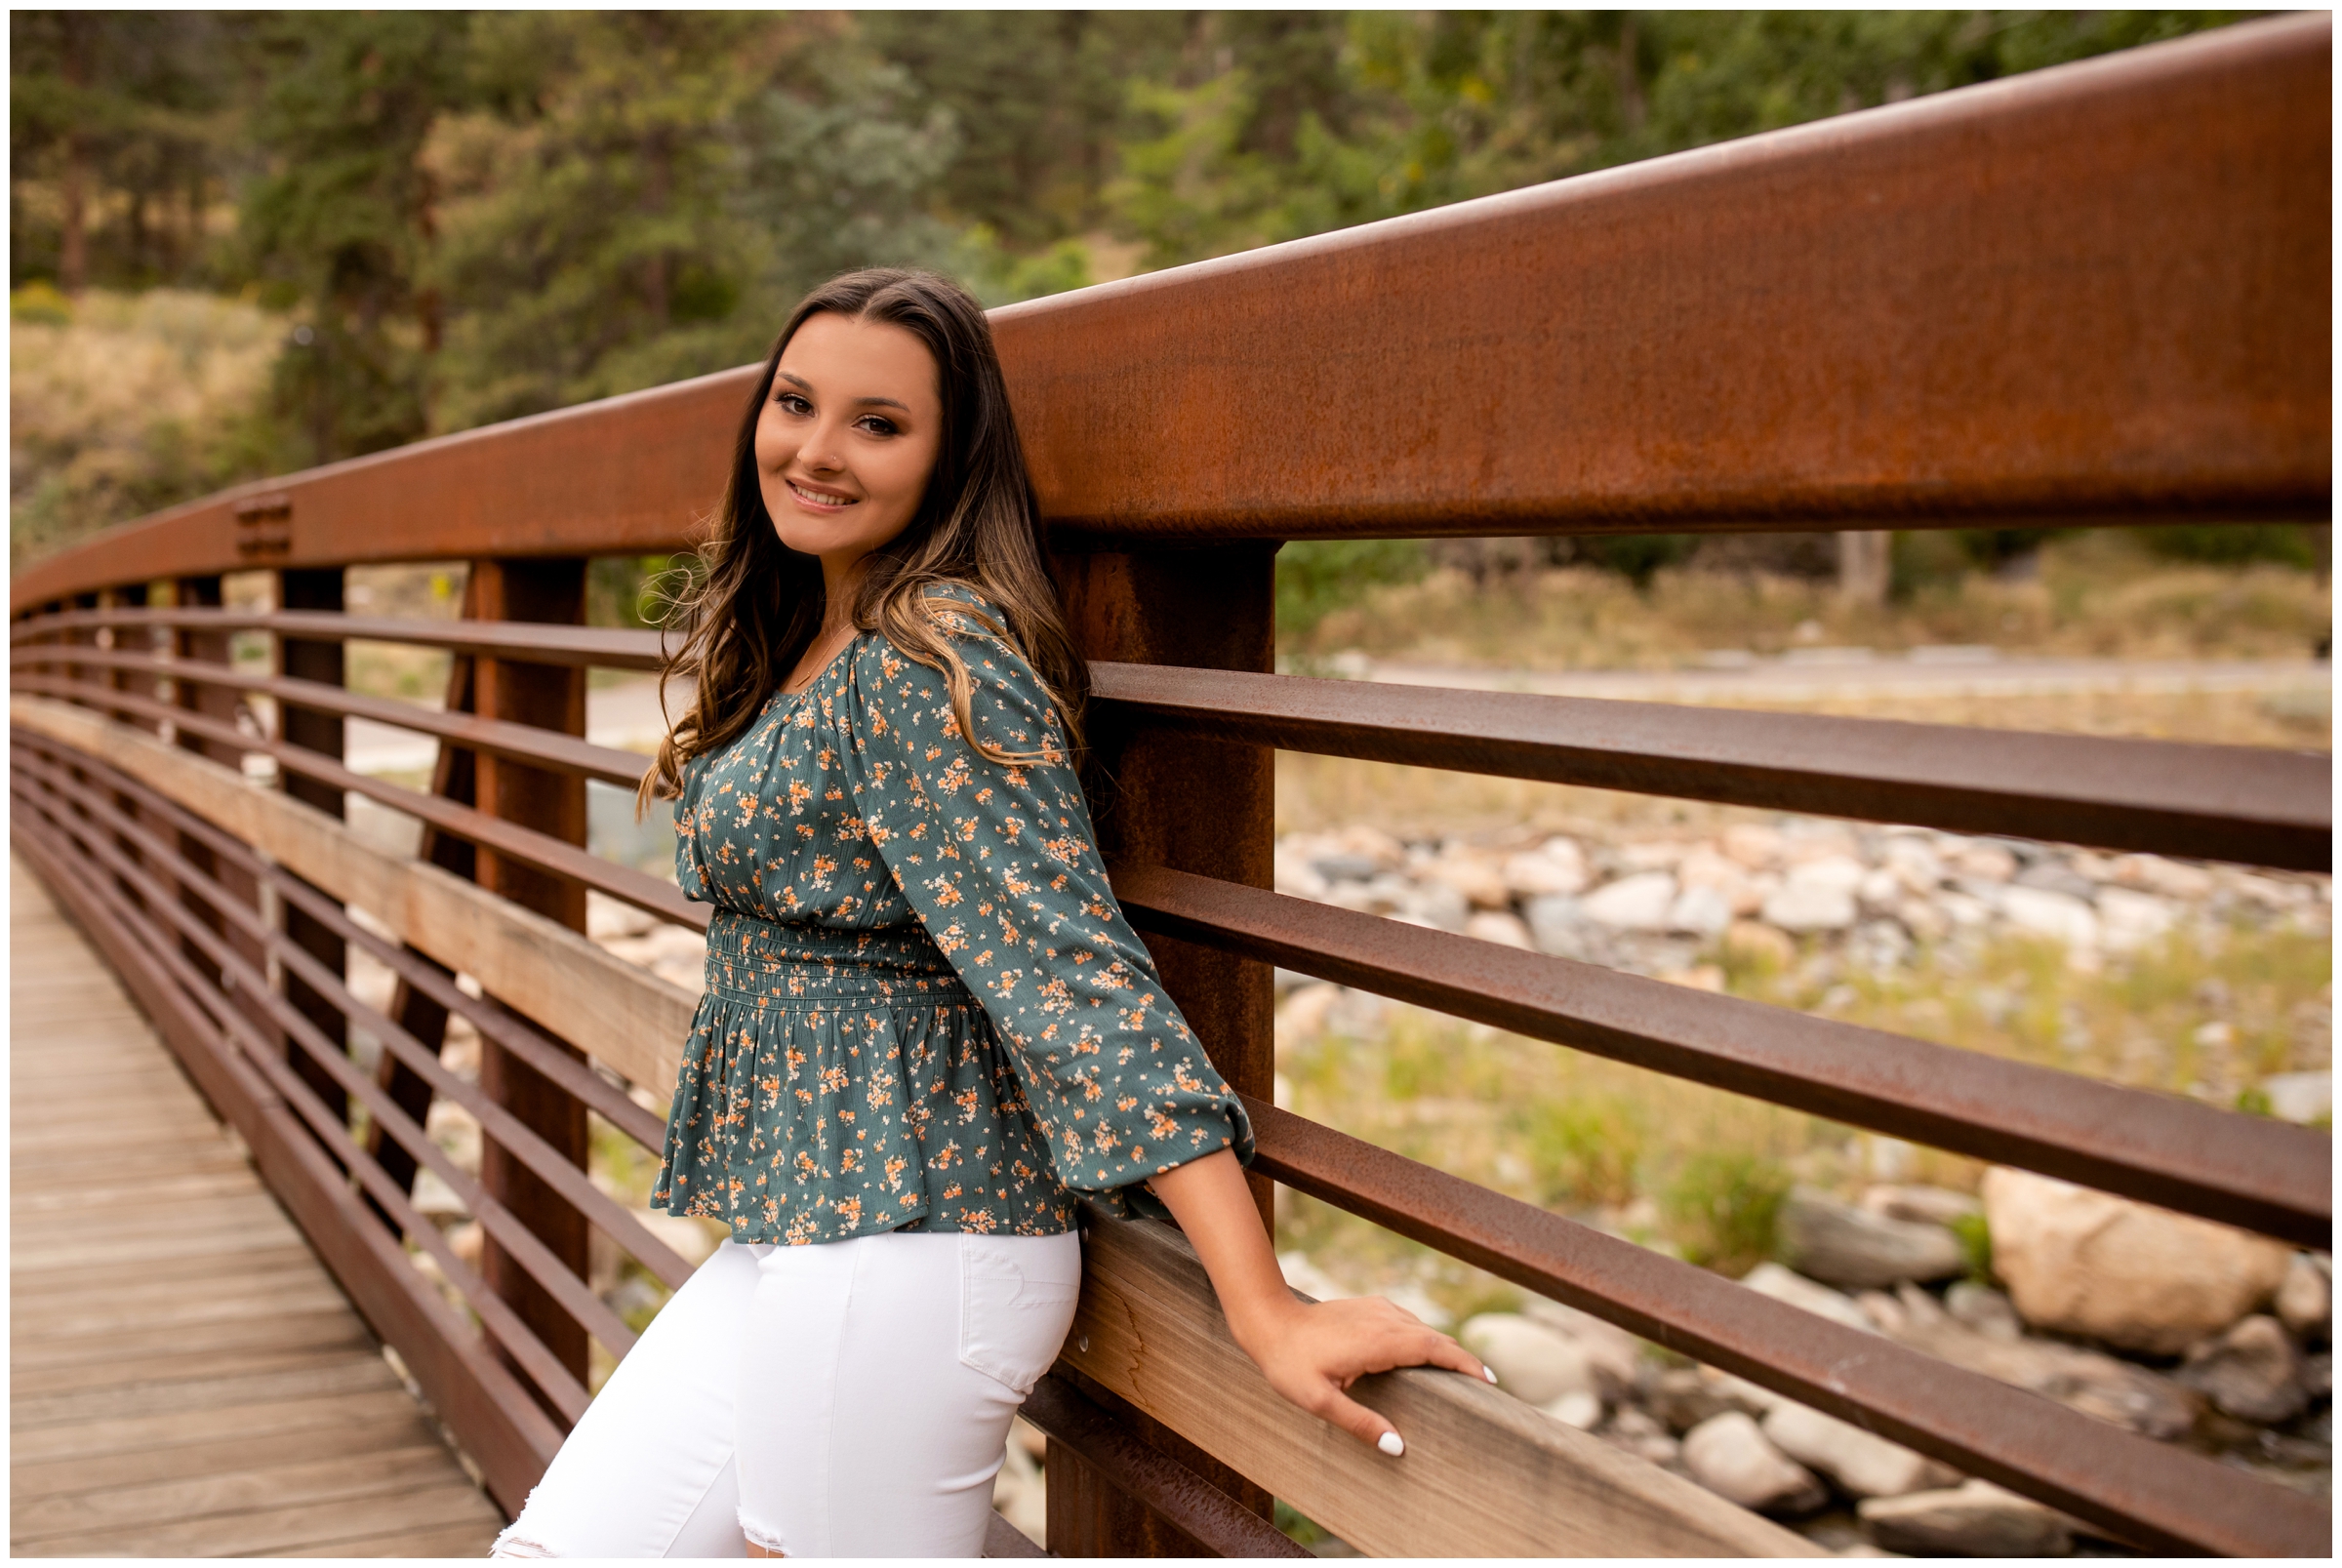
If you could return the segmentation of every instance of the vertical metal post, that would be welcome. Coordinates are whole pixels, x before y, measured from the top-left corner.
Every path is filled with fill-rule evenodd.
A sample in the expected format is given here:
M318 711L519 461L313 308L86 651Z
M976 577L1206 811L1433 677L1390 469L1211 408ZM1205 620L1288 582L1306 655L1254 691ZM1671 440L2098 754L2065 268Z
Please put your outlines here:
M342 642L279 636L276 640L278 673L284 676L338 686L345 684L345 657ZM344 722L341 715L280 703L277 734L286 744L320 753L338 763L344 760ZM277 573L278 606L281 610L342 612L343 605L343 574L341 568L286 570ZM346 947L328 926L297 908L287 906L282 917L288 939L339 976L346 975ZM347 1046L347 1021L338 1008L295 975L284 976L285 994L294 1007L343 1051ZM303 1079L336 1117L347 1118L347 1094L324 1068L288 1041L288 1059ZM284 792L339 820L346 815L343 794L340 788L284 770Z
M238 865L221 861L211 848L195 836L181 832L176 840L181 854L230 897L257 910L262 905L258 880ZM173 663L228 665L232 661L232 634L222 628L182 626L172 632ZM241 706L237 694L226 688L175 679L173 705L214 721L234 726ZM181 902L222 938L257 971L264 970L263 950L243 932L226 924L193 891L184 891ZM223 603L222 579L217 575L178 579L172 586L177 608L221 608ZM243 753L239 747L182 731L175 740L178 745L241 773ZM216 973L199 946L182 936L181 953L201 971ZM241 1009L258 1024L264 1024L267 1016L258 997L238 997Z
M482 658L474 663L474 701L480 715L578 736L585 734L586 672L580 668ZM481 560L472 565L473 603L481 619L577 623L585 620L586 560ZM584 779L483 754L476 761L477 806L483 811L583 846L587 834ZM587 1120L581 1102L485 1038L482 1043L482 1089L581 1168L588 1163ZM489 1140L483 1147L482 1184L581 1278L588 1273L588 1233L583 1217L553 1189ZM551 1351L581 1380L587 1374L587 1341L583 1328L490 1238L484 1252L485 1276ZM584 886L476 848L477 879L486 888L575 930L586 929L586 898Z
M1261 887L1272 884L1274 751L1258 745L1149 734L1103 715L1092 715L1084 779L1108 862L1149 863ZM1069 554L1054 563L1070 628L1085 659L1254 671L1273 669L1273 544L1248 542L1184 549ZM1225 1079L1241 1092L1269 1098L1273 1074L1272 970L1267 965L1157 935L1147 942L1169 991ZM1197 1555L1200 1546L1108 1482L1065 1444L1048 1444L1048 1548L1058 1555ZM1151 1443L1180 1459L1266 1516L1273 1508L1270 1494L1133 1410L1128 1412ZM1272 1183L1257 1175L1248 1179L1265 1224L1272 1224Z

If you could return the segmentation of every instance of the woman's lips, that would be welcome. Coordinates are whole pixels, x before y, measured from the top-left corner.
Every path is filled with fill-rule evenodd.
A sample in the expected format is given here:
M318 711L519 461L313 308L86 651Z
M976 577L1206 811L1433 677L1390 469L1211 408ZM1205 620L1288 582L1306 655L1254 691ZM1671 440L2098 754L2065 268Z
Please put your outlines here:
M802 503L819 510L836 511L859 503L859 498L809 489L793 481L785 481L793 497Z

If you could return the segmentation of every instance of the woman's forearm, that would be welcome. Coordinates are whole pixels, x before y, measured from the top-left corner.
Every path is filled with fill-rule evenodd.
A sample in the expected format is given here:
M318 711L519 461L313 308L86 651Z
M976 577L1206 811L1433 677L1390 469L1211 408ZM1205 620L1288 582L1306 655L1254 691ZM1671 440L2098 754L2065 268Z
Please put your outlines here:
M1151 1179L1150 1186L1173 1214L1208 1272L1234 1339L1257 1360L1261 1347L1275 1323L1301 1305L1286 1286L1239 1161L1232 1152L1223 1149Z

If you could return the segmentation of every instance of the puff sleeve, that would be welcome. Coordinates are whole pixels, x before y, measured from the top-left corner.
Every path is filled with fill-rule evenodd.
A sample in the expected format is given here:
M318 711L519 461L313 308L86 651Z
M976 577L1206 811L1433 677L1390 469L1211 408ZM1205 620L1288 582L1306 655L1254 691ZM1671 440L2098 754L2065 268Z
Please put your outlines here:
M865 639L852 667L853 784L865 827L912 910L992 1023L1062 1182L1127 1213L1120 1188L1227 1146L1249 1162L1253 1139L1246 1114L1165 992L1152 961L1112 898L1088 814L1047 690L1022 655L964 617L946 621L973 680L972 720L994 748L1038 758L1005 765L989 760L960 733L942 672L913 661L881 636Z

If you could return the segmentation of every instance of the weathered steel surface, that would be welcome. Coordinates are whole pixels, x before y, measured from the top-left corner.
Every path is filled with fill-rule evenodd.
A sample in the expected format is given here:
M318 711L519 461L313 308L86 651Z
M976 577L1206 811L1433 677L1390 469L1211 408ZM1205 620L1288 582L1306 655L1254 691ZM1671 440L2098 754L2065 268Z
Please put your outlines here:
M2332 866L2332 765L2330 753L2039 734L1902 722L1291 677L1105 663L1091 670L1097 699L1185 733L1374 760L1811 813L2322 871Z
M1129 536L1294 538L2277 516L2325 517L2330 490L2330 20L2308 15L2266 20L995 311L995 328L1044 512L1058 528ZM10 604L21 610L91 588L203 571L478 555L630 553L682 547L722 488L733 422L754 374L744 369L333 465L160 512L17 575Z
M2150 1552L2215 1552L2250 1556L2328 1555L2331 1512L2310 1498L2101 1422L2037 1395L1762 1296L1709 1272L1249 1099L1259 1146L1255 1166L1300 1190L1690 1356L1739 1375L2111 1530Z
M373 640L438 649L465 656L503 658L515 662L654 670L662 666L660 632L551 623L506 623L472 620L443 621L195 607L182 610L141 609L70 611L20 620L10 627L11 645L21 645L56 634L109 627L119 630L160 625L187 628L191 634L221 638L235 630L264 630L321 640Z
M2314 1246L2329 1244L2332 1225L2331 1137L2312 1130L1976 1053L1154 866L1115 866L1115 896L1142 931L1179 936L1477 1022L1987 1160L2008 1163Z

